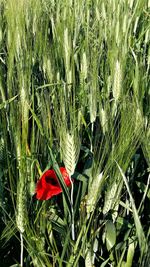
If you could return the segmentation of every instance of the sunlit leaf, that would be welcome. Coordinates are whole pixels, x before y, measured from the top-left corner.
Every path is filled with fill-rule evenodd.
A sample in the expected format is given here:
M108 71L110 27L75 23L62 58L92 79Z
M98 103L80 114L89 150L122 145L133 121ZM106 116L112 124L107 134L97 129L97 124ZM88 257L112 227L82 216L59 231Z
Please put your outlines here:
M106 237L106 244L108 251L111 250L114 245L115 245L116 241L116 230L115 226L113 222L109 220L110 221L107 221L105 225Z

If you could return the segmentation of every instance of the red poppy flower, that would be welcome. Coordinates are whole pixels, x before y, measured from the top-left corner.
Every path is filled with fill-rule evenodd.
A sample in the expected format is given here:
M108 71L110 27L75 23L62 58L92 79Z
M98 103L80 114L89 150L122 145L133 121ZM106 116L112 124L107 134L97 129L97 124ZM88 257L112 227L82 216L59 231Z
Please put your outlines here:
M61 193L62 191L62 189L60 185L57 177L55 171L50 169L51 170L47 170L38 181L36 187L36 198L40 200L47 200L54 196L55 196ZM60 167L60 171L64 180L65 183L68 187L71 186L71 182L68 174L65 168L64 167Z

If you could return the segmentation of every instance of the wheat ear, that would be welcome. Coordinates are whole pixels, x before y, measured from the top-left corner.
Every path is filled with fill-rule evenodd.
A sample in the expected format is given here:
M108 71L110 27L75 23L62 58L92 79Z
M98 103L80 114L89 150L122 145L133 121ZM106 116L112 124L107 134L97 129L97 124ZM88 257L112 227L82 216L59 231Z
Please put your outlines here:
M74 219L73 200L73 196L74 186L71 177L74 172L78 158L80 149L80 143L78 139L74 134L71 134L67 132L65 136L63 138L63 142L60 143L64 144L62 146L62 152L64 163L70 178L71 186L71 207L72 221L71 225L72 231L72 239L75 240L75 234Z

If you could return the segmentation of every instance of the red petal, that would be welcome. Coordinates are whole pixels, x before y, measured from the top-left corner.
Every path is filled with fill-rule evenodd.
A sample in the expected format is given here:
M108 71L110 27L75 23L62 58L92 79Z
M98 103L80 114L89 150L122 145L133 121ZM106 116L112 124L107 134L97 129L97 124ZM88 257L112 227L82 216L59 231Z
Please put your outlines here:
M42 186L45 188L50 187L51 183L51 180L56 181L57 185L58 183L58 181L55 173L54 170L47 170L42 176L41 178L40 178L42 182Z
M60 167L60 171L64 179L66 186L69 186L67 187L71 186L71 180L67 171L65 167Z
M62 190L59 183L58 179L54 170L47 170L41 177L38 181L36 187L36 198L40 200L47 200L56 195L60 194L62 191ZM65 183L67 186L71 186L71 182L69 176L69 175L64 167L60 167L60 171L64 179Z
M56 175L54 171L55 170L47 170L42 176L37 183L36 190L36 198L42 200L47 200L56 195L57 195L62 192L62 190L60 186Z

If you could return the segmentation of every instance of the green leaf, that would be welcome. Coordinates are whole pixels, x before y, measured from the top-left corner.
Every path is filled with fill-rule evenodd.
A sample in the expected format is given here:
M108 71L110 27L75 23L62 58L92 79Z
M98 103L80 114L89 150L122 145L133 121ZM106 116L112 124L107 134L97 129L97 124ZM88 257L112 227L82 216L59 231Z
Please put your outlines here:
M101 267L109 266L106 264L108 263L110 259L109 258L103 262L100 266Z
M136 182L136 183L140 190L140 192L145 193L146 187L146 185L142 182ZM150 187L147 191L147 196L150 200Z
M13 97L0 104L0 109L4 108L7 104L11 103L12 101L18 97L18 95L17 95Z
M133 257L134 257L135 247L134 242L130 243L127 254L127 261L125 267L132 267Z
M128 193L129 194L132 207L134 220L137 234L139 242L139 244L141 252L141 260L143 256L147 251L148 247L145 235L140 220L137 209L136 208L135 203L133 198L129 187L128 182L121 168L117 162L116 163L121 174L127 189Z
M42 125L39 119L32 108L31 109L30 105L28 105L29 108L36 123L39 129L42 136L44 135L44 131L43 130Z
M107 249L109 252L114 245L115 245L116 241L116 229L114 223L110 220L108 221L107 221L105 226L106 232L106 243Z

